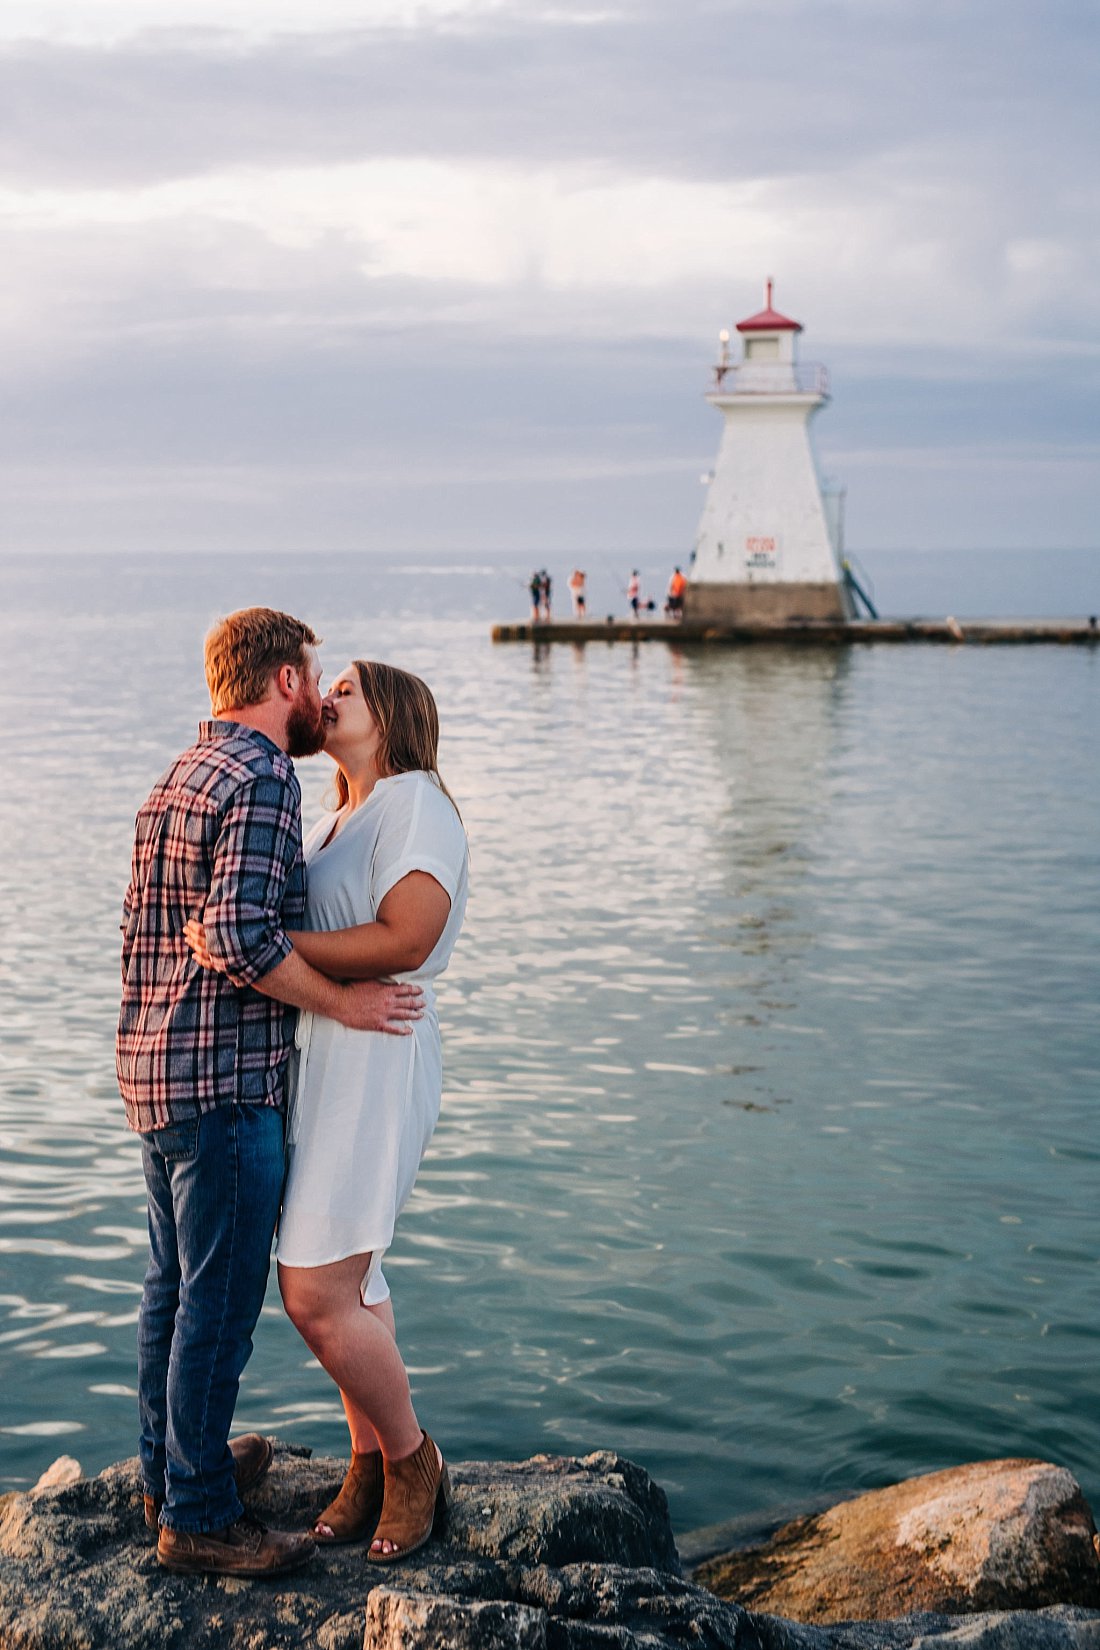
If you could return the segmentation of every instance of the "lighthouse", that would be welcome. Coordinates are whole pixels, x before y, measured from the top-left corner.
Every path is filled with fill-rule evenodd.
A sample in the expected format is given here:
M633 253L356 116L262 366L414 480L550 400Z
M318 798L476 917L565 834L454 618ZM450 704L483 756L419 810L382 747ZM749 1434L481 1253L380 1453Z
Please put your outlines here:
M773 281L767 280L764 309L736 324L741 343L740 360L731 360L729 332L722 331L713 386L705 398L724 415L724 429L699 528L685 605L685 618L701 621L762 623L852 618L853 603L841 574L840 512L838 496L824 494L811 440L810 420L829 399L827 372L819 363L799 363L796 344L803 327L773 307Z

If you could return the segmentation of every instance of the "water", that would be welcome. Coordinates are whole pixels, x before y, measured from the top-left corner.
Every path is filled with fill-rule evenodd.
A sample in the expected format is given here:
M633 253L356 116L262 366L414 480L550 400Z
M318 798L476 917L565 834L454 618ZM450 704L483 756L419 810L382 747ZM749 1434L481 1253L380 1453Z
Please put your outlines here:
M1037 1455L1065 1462L1100 1500L1100 1301L1097 1232L1100 950L1097 763L1100 657L1088 649L857 648L846 651L492 647L488 620L523 613L523 568L474 558L401 568L348 557L263 561L204 559L0 562L6 645L0 708L0 1489L28 1484L62 1451L94 1470L134 1451L134 1337L145 1241L141 1166L114 1088L112 1040L118 993L117 923L135 807L202 714L201 635L213 616L250 600L291 607L318 626L329 677L356 651L395 659L429 678L443 708L443 766L471 833L473 874L468 926L441 994L447 1084L441 1125L387 1265L421 1414L457 1459L613 1447L643 1462L667 1488L680 1530L987 1455ZM865 558L887 611L1087 612L1098 559L1079 556L994 558ZM346 1436L331 1387L283 1318L271 1290L237 1420L337 1453ZM307 819L317 812L330 770L323 758L301 765ZM623 605L611 568L589 559L593 604Z

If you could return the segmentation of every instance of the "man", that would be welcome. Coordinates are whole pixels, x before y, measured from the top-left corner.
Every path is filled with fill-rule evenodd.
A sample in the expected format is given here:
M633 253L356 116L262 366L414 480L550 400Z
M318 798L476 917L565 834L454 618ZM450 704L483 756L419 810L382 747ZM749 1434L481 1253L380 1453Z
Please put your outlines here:
M666 612L669 618L678 621L682 619L684 607L684 598L687 587L687 579L683 574L680 567L676 566L669 580L666 597Z
M138 814L130 882L123 909L122 995L116 1065L129 1126L141 1136L148 1200L150 1255L138 1328L140 1447L147 1524L158 1528L158 1559L167 1569L255 1576L294 1568L312 1556L311 1537L269 1530L244 1513L239 1491L260 1480L271 1461L272 1445L255 1433L227 1444L235 1403L263 1300L282 1185L284 1085L298 1007L364 1030L407 1031L420 997L408 987L368 982L343 986L318 973L293 952L285 930L301 924L305 895L299 788L290 757L314 754L324 743L315 634L305 623L269 608L232 613L207 636L205 663L214 719L200 724L198 741L165 771ZM202 969L193 960L182 931L191 916L200 917L223 973Z

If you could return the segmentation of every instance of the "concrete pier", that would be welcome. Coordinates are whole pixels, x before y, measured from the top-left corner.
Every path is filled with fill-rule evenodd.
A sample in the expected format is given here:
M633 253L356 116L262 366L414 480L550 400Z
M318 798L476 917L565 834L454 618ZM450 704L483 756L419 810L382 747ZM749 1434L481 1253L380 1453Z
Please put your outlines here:
M944 643L982 645L1031 644L1100 644L1100 630L1085 619L1049 619L967 620L927 618L862 620L814 620L728 625L691 621L612 619L506 623L494 625L491 636L495 643L572 644L657 641L674 645L759 643L836 646L863 643Z

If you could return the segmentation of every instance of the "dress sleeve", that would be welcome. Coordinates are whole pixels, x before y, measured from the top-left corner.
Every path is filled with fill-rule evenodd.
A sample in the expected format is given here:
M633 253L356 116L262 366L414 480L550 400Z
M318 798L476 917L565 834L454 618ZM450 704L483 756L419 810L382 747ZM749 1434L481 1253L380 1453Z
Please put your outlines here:
M455 807L432 779L425 777L416 782L395 786L387 800L371 868L371 892L375 912L390 889L413 871L423 871L434 877L453 901L458 890L466 863L467 847L465 833Z

